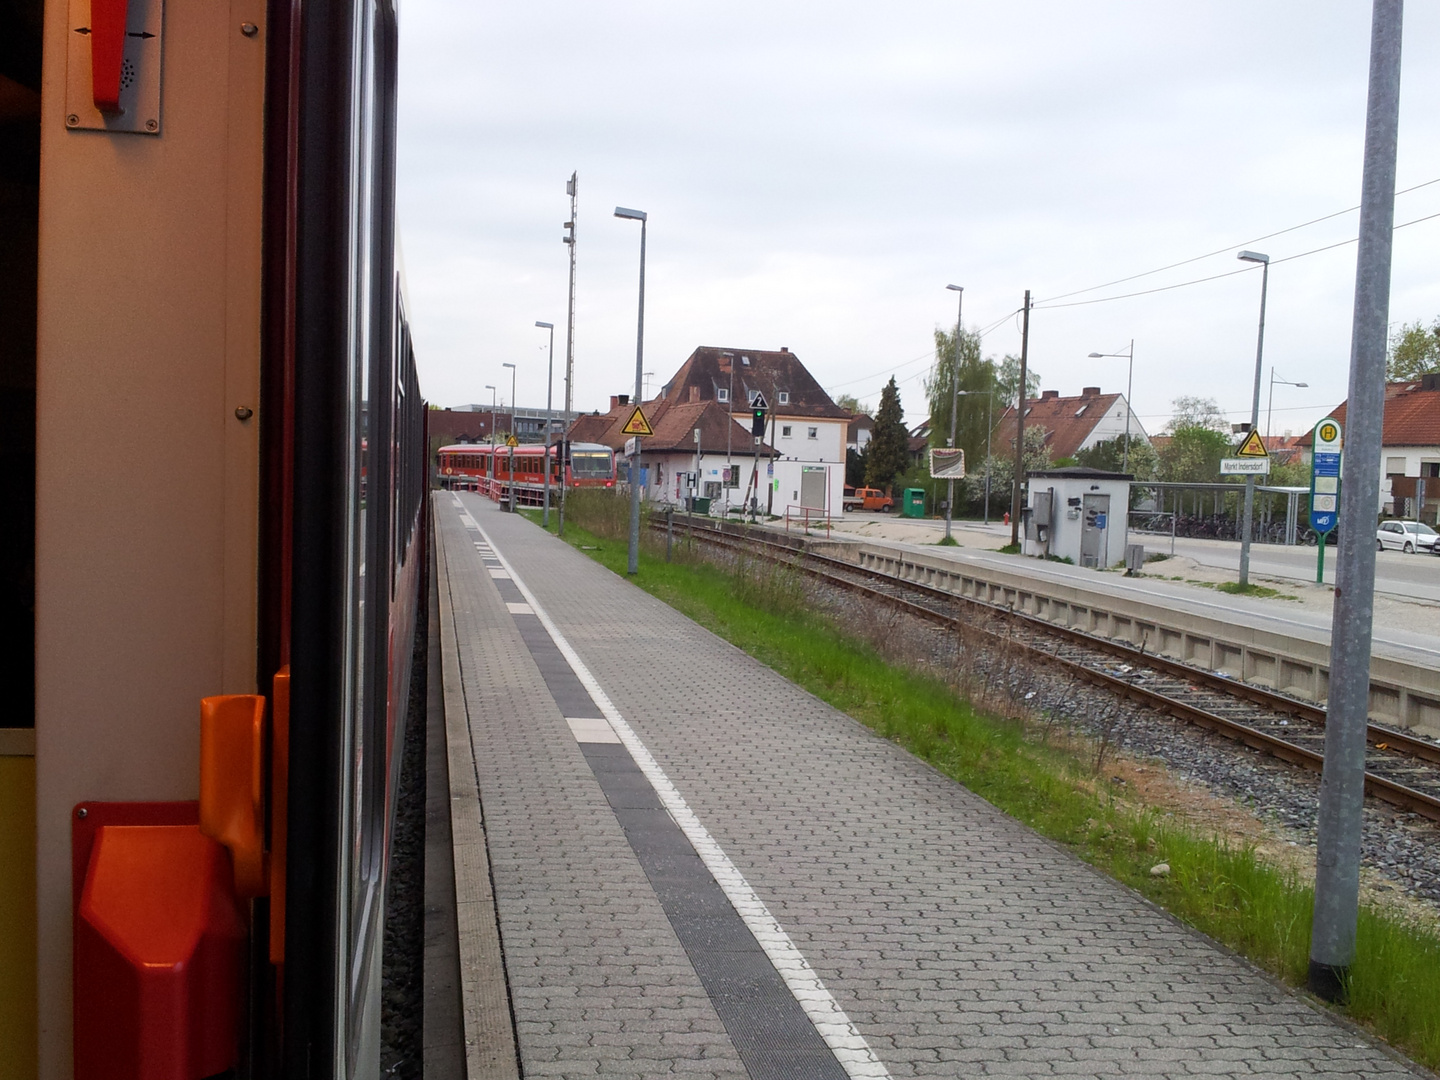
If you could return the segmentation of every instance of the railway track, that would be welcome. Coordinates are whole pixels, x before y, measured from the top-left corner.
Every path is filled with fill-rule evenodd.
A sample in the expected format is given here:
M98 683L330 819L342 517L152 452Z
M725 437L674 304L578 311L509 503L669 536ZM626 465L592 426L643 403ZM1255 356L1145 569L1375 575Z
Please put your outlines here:
M1023 612L893 576L813 552L776 537L676 521L675 532L730 551L785 564L817 580L947 628L977 630L1025 653L1031 660L1060 668L1072 675L1301 767L1320 772L1323 762L1325 710L1309 703L1146 651L1143 643L1138 647L1049 622ZM1366 793L1403 810L1440 821L1440 745L1373 724L1367 730ZM652 522L652 528L665 531L663 522Z

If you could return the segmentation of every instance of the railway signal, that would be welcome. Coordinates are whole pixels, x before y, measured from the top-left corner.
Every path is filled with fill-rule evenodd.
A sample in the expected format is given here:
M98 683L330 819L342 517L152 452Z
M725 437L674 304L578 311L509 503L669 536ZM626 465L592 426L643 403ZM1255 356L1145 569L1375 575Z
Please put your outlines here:
M752 403L752 435L757 441L763 438L767 421L768 403L762 393L757 392Z

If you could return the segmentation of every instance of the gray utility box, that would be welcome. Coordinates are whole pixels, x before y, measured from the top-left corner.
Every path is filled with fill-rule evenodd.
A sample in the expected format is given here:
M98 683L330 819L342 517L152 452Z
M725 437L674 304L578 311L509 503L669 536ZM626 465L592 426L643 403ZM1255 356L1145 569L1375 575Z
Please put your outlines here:
M1110 567L1126 557L1128 508L1132 475L1079 467L1070 467L1028 472L1028 495L1025 509L1023 553L1028 556L1067 559L1079 566Z

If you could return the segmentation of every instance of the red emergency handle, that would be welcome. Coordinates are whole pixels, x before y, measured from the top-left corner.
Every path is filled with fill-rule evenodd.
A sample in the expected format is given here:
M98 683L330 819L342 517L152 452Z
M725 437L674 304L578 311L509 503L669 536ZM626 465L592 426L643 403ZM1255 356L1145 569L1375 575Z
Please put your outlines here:
M196 1080L225 1072L237 1065L242 1001L246 923L235 894L229 854L219 843L201 834L197 824L102 824L89 835L90 849L74 923L74 1077L79 1080ZM76 811L82 821L93 811L103 819L104 805L91 804Z
M90 34L93 102L100 112L116 113L121 111L119 101L128 12L128 0L91 0Z

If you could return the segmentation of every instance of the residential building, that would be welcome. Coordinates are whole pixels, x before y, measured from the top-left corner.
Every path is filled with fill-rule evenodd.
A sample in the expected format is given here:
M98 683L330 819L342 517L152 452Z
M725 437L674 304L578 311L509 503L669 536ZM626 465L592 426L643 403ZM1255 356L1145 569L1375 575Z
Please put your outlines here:
M864 413L854 413L847 426L846 446L847 450L862 451L867 447L873 435L874 421L872 417Z
M1040 429L1046 432L1046 448L1052 462L1073 457L1081 451L1125 435L1128 421L1131 438L1151 442L1138 417L1132 412L1124 394L1103 394L1099 387L1085 387L1078 396L1061 396L1057 390L1044 390L1039 398L1026 399L1025 429ZM1015 406L1006 407L996 425L994 444L997 452L1013 453L1016 425Z
M1433 525L1440 510L1440 373L1430 373L1415 381L1387 383L1385 391L1382 431L1381 480L1377 511L1380 515L1422 520ZM1329 414L1345 427L1347 404L1343 403ZM1307 456L1313 443L1313 430L1300 440Z
M713 401L679 403L659 398L643 404L643 410L655 433L642 439L640 476L645 497L660 504L683 505L691 492L690 477L698 472L695 494L712 500L712 513L723 515L729 507L742 507L754 493L763 512L773 500L768 497L773 484L775 451L767 442L756 447L748 426L742 428L724 404ZM617 475L623 482L628 476L628 460L634 441L621 430L634 412L628 397L614 396L608 413L579 416L572 427L570 437L575 442L595 442L609 446L617 452Z
M772 511L780 515L789 506L826 510L837 515L841 512L848 428L852 414L838 407L793 352L783 346L778 351L709 347L697 348L663 387L658 400L678 405L713 401L725 406L742 423L748 440L752 403L762 394L770 408L766 440L776 451L771 499Z

